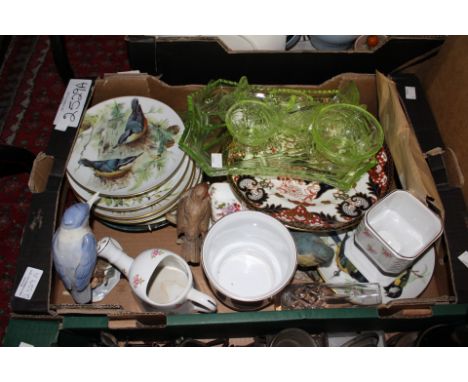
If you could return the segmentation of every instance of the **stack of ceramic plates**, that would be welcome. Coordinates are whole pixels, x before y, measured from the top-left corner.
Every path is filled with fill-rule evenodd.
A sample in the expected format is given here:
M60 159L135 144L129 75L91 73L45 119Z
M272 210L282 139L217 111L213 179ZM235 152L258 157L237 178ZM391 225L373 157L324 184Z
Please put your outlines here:
M97 201L93 210L95 216L108 225L126 230L147 230L165 224L165 215L175 209L181 194L201 181L202 174L191 159L179 148L178 142L184 128L182 120L170 107L156 100L139 96L137 97L121 97L108 100L94 106L88 110L77 136L67 167L67 178L77 198L82 201L87 201L97 192L102 197Z

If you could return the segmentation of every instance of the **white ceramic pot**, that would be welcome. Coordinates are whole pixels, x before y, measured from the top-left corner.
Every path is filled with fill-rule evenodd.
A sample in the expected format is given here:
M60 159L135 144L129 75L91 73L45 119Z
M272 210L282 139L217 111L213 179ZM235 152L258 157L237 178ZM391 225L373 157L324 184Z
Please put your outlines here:
M214 299L194 288L193 276L189 266L182 257L168 250L156 248L145 250L134 259L126 254L116 240L106 236L98 242L97 247L98 256L103 257L120 270L128 279L133 291L143 304L144 308L148 310L155 310L169 313L216 312L216 303Z
M236 310L257 310L271 303L274 296L280 292L290 281L294 274L296 267L296 247L290 232L278 221L270 216L260 212L252 211L243 211L225 216L215 223L206 236L202 250L202 263L203 269L212 289L220 301Z
M408 268L417 260L442 233L443 229L441 221L433 212L409 192L401 190L396 190L386 196L367 210L354 235L354 241L356 245L384 274L396 275Z

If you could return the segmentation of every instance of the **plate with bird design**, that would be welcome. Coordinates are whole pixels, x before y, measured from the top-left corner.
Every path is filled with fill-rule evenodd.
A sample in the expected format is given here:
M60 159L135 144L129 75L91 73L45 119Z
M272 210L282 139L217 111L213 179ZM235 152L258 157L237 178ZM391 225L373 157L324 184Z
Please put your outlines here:
M357 224L365 211L390 190L393 179L393 162L387 149L383 148L376 154L377 164L360 178L353 187L345 191L320 182L303 180L289 177L270 177L242 175L235 175L229 177L233 192L251 209L262 211L274 217L290 228L313 232L324 232L348 228Z
M159 216L163 215L176 204L181 194L185 192L189 188L200 181L202 175L201 170L190 162L191 166L188 167L183 176L172 189L169 193L155 202L142 206L141 208L129 210L105 210L96 205L93 209L93 213L98 219L110 221L123 224L127 223L134 224L154 219ZM82 198L75 190L75 194L80 201L85 201L86 199Z
M112 98L93 106L87 111L79 130L67 166L67 174L84 189L91 193L99 192L103 197L134 197L148 192L166 183L178 170L184 158L184 153L179 147L178 143L185 127L178 114L166 104L151 98L136 96Z
M435 252L434 247L429 248L427 252L423 255L409 268L396 276L391 276L381 273L375 265L361 252L354 246L354 230L345 233L328 235L322 236L322 240L333 249L335 253L334 257L329 265L320 267L317 269L324 282L331 283L368 282L379 283L381 290L383 303L387 303L392 300L407 298L416 298L425 290L431 279L434 271L435 263Z
M129 211L110 211L100 210L97 206L94 210L94 215L102 219L111 219L118 222L123 222L121 223L140 221L164 214L167 210L172 208L172 206L176 204L181 194L187 190L199 178L201 170L197 168L191 168L190 171L183 175L184 177L169 194L157 202L137 210Z
M101 197L95 202L94 209L96 211L107 211L111 212L132 211L141 209L156 203L170 195L183 180L186 174L192 172L195 167L194 162L186 155L180 168L175 175L170 178L165 184L155 189L143 194L133 197L124 198L114 197ZM78 185L67 173L67 179L70 185L78 199L87 201L94 195Z

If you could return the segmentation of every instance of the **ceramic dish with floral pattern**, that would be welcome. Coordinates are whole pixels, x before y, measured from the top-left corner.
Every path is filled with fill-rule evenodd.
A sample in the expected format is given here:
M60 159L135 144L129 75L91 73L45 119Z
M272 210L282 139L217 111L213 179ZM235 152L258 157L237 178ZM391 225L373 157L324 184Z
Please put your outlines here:
M291 228L308 231L332 231L350 227L358 223L363 213L388 192L392 185L393 177L393 163L389 152L383 147L376 155L378 164L361 177L354 187L344 191L323 183L285 177L268 177L236 175L229 178L234 191L248 208L258 210L269 214Z
M88 110L80 127L67 167L67 174L83 188L92 193L98 192L105 197L127 197L140 195L163 185L178 170L185 154L177 145L184 128L183 122L176 112L162 102L150 98L133 96L114 98L95 105Z

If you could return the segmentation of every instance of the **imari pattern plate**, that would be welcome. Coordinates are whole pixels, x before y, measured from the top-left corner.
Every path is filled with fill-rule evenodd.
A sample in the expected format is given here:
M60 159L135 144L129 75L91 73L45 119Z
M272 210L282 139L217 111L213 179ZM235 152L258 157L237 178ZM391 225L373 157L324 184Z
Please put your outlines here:
M364 212L388 192L393 180L393 163L387 150L383 148L376 154L377 165L363 175L355 185L346 192L323 183L285 177L268 177L237 175L229 177L234 191L249 208L261 211L269 214L291 228L309 231L331 231L350 227L358 223Z

